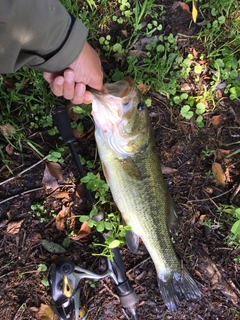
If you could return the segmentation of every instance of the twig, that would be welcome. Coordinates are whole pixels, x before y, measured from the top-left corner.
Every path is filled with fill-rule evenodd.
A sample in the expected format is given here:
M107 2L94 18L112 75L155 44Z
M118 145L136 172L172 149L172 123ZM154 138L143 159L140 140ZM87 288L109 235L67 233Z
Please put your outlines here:
M127 271L127 274L130 274L133 270L137 268L144 263L151 259L149 256L148 258L142 261L131 269Z
M219 209L219 207L215 202L213 199L215 197L211 198L209 196L209 200L214 204L217 209ZM208 196L207 192L203 189L204 194Z
M239 185L238 185L230 199L230 202L234 202L233 201L236 196L240 191L240 182Z
M105 283L102 283L102 284L107 290L110 294L118 300L119 303L120 301L120 300L119 296L112 291Z
M16 270L12 271L11 271L7 273L0 276L0 279L4 277L6 277L10 275L11 274L16 273Z
M12 180L16 179L17 178L26 172L30 170L36 166L43 162L47 159L47 156L45 157L33 165L24 170L15 176L8 179L2 182L0 182L0 186L11 181Z
M210 201L212 201L212 199L215 199L220 197L232 191L231 190L231 189L219 195L215 196L211 198L209 198L211 197L197 200L188 200L187 202L193 203L194 202Z
M26 194L40 190L44 189L42 188L44 187L38 187L40 188L36 188L31 190L25 191L19 194L8 198L0 202L0 204L2 204L16 198L21 196L25 194Z

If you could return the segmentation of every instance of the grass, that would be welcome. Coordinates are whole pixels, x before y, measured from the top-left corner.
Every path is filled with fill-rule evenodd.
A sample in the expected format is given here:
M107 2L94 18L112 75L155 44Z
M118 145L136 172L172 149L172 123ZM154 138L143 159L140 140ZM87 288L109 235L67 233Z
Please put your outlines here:
M166 9L163 5L151 0L134 1L130 0L119 0L111 3L104 0L88 0L81 3L77 0L61 0L65 7L75 16L79 17L89 29L89 41L98 51L101 56L111 66L105 68L105 82L117 81L125 76L132 76L136 83L148 85L150 90L166 96L171 107L178 109L183 118L187 120L195 119L195 125L198 130L205 126L203 115L217 108L219 100L216 96L217 88L220 83L225 83L223 95L232 99L240 99L240 83L238 75L240 71L240 6L239 1L233 0L210 1L197 0L199 14L198 21L205 21L206 25L201 30L198 35L193 38L201 44L201 52L195 56L191 53L181 53L177 43L179 37L188 37L182 35L164 34L163 29L163 19ZM4 145L10 144L14 150L37 153L41 157L46 156L45 151L30 138L36 134L40 135L42 130L48 130L50 134L55 134L56 130L52 123L51 112L54 105L58 103L58 99L52 95L41 73L29 69L25 67L12 75L0 76L0 125L7 126L11 125L12 130L6 132L2 129L0 140ZM49 154L49 161L63 161L62 155L63 147L60 141ZM71 126L82 128L81 120L90 115L90 110L81 106L76 106L74 111L80 115L80 123L73 122ZM4 151L0 150L3 164L12 172L14 165ZM182 89L180 84L187 80L191 82L194 88L193 92ZM200 80L203 76L206 69L208 70L208 80L199 85ZM191 6L192 0L186 2ZM112 225L120 223L115 221ZM99 188L96 192L101 193ZM99 224L95 227L101 228Z

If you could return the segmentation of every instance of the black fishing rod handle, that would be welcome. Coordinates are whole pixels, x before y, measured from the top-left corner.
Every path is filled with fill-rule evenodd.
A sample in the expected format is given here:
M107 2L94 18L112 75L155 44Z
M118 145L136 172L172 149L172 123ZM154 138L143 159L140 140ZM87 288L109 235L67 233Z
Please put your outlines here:
M63 106L56 106L53 111L52 117L54 123L62 137L65 144L70 144L76 140L76 139L73 134L73 133L69 116L67 111L65 107Z

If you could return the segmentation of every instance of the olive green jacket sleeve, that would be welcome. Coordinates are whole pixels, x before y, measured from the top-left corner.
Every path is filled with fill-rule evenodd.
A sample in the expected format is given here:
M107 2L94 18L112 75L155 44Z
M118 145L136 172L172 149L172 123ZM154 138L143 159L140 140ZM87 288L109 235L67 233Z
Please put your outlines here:
M0 0L0 73L12 73L19 69L21 66L26 65L34 70L53 72L61 71L70 65L77 57L80 53L86 41L88 31L79 19L73 18L66 10L58 0Z

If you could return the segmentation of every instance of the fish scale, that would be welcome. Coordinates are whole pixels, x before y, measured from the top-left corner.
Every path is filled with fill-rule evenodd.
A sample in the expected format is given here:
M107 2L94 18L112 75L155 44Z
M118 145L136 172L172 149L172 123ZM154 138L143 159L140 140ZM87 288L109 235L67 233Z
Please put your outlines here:
M135 85L132 79L128 77L113 84L106 84L104 94L93 90L92 114L95 121L95 134L99 155L102 163L104 174L111 191L114 200L126 224L130 225L134 233L141 238L153 261L156 269L158 286L165 304L171 312L177 307L183 298L190 300L199 298L201 293L193 279L185 268L181 266L174 250L169 232L169 226L175 224L177 220L172 199L165 184L161 169L147 108L144 107L142 95ZM129 242L129 248L133 247Z

